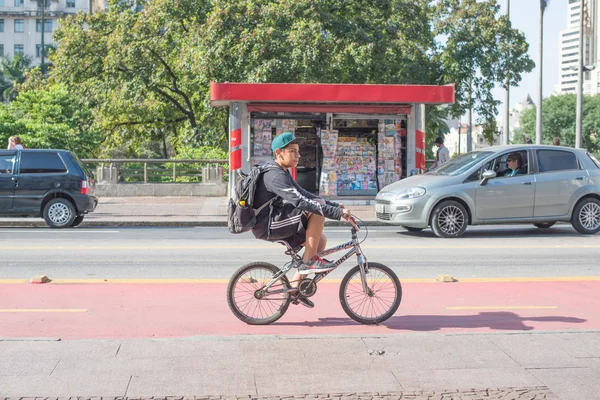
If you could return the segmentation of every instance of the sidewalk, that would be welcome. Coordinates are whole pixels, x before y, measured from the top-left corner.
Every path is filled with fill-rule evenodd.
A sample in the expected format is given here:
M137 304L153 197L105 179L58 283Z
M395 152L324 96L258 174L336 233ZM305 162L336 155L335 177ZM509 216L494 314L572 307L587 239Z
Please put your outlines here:
M180 399L237 399L314 399L318 397L339 400L362 399L540 399L591 400L600 398L600 334L596 332L554 331L556 332L471 334L412 334L299 337L273 336L198 337L183 339L100 340L80 340L60 341L51 338L34 340L0 339L0 397L109 397Z
M89 226L227 226L228 197L199 197L186 196L184 197L101 197L95 211L87 215L81 225L82 227ZM359 218L370 225L376 224L373 205L365 205L366 201L348 201L345 205ZM0 226L47 226L42 218L0 218ZM326 225L335 225L346 224L346 222L328 220Z

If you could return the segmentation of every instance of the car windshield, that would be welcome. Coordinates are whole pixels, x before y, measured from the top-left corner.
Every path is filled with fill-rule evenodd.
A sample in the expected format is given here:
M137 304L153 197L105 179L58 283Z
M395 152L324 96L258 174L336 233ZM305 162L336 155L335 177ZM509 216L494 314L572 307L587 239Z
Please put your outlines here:
M448 175L453 176L458 175L464 172L488 156L494 153L487 151L475 151L458 156L454 157L448 162L435 169L431 170L428 174L437 175Z

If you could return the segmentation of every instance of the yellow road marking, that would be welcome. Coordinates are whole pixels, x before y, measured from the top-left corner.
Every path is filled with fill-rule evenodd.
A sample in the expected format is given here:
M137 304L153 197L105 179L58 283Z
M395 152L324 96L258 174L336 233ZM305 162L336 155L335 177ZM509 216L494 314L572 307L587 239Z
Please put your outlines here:
M88 309L0 309L0 313L84 313L88 312Z
M517 310L538 309L557 309L559 306L457 306L455 307L446 307L447 310Z
M441 285L454 285L462 283L529 282L560 282L583 281L600 281L600 276L568 276L566 277L516 277L494 278L455 278L458 282L450 283L441 283L432 278L400 278L401 283L433 283ZM162 279L158 278L154 279L54 279L50 277L51 281L50 284L227 284L230 278L214 279ZM29 284L29 279L0 279L0 284ZM342 278L326 278L318 283L337 284L341 283ZM291 279L290 275L287 279Z

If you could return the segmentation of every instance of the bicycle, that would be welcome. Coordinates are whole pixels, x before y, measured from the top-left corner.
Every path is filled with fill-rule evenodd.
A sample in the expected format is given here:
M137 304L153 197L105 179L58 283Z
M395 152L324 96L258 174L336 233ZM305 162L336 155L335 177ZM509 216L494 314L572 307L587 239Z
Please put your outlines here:
M283 316L292 302L297 304L299 295L310 298L317 292L317 283L356 253L358 265L351 268L341 281L339 292L339 299L344 312L352 319L363 324L378 324L390 318L398 309L402 296L401 284L396 274L388 267L379 263L368 263L360 247L368 235L368 230L365 226L365 237L359 242L357 234L360 230L353 216L348 219L351 225L351 240L342 244L323 251L318 254L321 258L342 250L351 249L334 263L336 267L326 272L316 273L313 278L303 277L296 288L292 288L286 275L289 270L298 266L302 259L297 252L301 249L294 250L286 241L277 241L287 247L285 254L291 256L292 260L284 265L281 269L274 265L266 262L254 262L244 265L235 272L229 282L227 289L227 298L230 309L237 318L250 325L265 325L275 322Z

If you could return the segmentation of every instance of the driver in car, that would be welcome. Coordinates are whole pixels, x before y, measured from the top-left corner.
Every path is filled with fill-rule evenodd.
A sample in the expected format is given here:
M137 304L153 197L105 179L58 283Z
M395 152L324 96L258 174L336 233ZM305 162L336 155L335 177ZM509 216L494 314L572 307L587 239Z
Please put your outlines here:
M521 154L517 152L509 154L507 161L507 166L508 168L500 172L497 176L509 177L512 176L527 174L527 171L525 167L523 167L523 160Z

